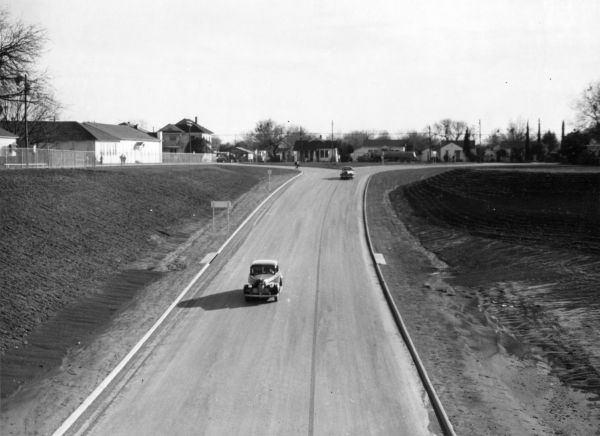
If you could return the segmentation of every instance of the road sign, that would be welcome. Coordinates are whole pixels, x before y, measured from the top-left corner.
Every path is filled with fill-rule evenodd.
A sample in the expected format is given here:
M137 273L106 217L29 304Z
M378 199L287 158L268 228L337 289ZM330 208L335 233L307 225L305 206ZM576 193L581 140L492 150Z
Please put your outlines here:
M215 230L215 209L227 209L227 233L229 233L230 219L229 215L231 207L231 201L211 201L213 224L213 233Z
M231 208L231 201L211 201L211 206L213 209L216 208L220 208L227 209Z

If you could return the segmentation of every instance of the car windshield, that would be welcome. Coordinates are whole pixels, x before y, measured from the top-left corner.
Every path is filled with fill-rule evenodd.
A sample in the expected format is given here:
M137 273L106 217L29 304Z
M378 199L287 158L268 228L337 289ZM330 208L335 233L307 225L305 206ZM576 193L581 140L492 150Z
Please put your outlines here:
M269 274L275 274L277 268L273 265L253 265L250 270L250 274L252 275Z

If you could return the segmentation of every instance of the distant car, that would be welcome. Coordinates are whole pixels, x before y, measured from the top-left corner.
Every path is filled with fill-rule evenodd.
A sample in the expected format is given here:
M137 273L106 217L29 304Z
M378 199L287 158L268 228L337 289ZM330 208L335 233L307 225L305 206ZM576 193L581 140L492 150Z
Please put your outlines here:
M348 166L344 166L346 167L342 167L340 175L341 180L342 179L351 179L353 178L355 173L353 168Z
M256 260L251 264L248 279L248 284L244 285L243 291L246 301L257 299L262 299L267 300L271 298L277 301L283 285L283 279L282 274L279 269L279 265L277 260Z

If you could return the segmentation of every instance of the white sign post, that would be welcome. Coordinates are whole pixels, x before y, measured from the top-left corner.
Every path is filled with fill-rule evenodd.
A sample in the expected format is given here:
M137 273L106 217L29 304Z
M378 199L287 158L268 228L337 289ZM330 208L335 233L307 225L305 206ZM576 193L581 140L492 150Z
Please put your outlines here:
M215 209L227 209L227 233L229 233L230 223L229 213L231 208L231 201L211 201L212 212L213 224L213 234L215 231Z
M270 169L268 169L268 190L270 193L270 185L272 170Z

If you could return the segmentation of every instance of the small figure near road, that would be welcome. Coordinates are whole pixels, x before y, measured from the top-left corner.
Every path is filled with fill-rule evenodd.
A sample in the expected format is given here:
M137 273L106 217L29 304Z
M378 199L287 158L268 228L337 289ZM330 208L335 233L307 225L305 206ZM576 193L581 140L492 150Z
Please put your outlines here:
M124 154L122 154L120 155L121 165L125 164L126 160L126 155Z
M294 165L295 165L296 170L300 169L299 168L299 164L298 161L295 161Z

